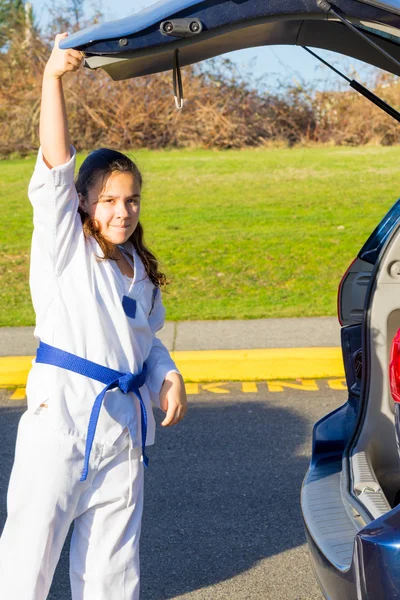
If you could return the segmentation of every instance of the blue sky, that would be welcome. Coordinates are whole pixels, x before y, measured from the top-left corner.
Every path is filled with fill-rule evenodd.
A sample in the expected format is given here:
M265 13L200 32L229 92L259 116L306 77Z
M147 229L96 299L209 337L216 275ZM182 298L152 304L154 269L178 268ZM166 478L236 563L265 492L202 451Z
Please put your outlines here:
M333 73L302 49L289 46L274 46L249 49L234 52L224 55L236 63L239 68L250 70L254 77L258 78L263 77L264 85L267 89L276 90L279 86L279 80L304 81L312 84L318 89L334 88L342 82L341 78ZM93 14L93 5L100 7L105 15L107 21L122 18L135 13L153 4L156 0L140 0L136 1L116 0L85 0L86 16ZM353 69L360 74L358 79L368 84L368 75L369 71L362 62L331 52L318 50L318 53L326 59L332 61L335 66L347 74L351 74ZM41 25L45 25L47 21L47 7L51 4L51 0L29 0L33 6L36 18Z

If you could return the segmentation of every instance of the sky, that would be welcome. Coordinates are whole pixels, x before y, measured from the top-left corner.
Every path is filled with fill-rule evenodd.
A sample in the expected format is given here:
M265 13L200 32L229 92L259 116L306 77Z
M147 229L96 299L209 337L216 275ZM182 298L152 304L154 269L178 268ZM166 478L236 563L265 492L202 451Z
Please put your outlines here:
M240 50L223 55L233 61L239 69L243 69L251 73L255 79L263 79L258 85L259 88L274 91L279 90L279 85L282 80L293 83L304 82L311 84L314 89L336 89L338 85L346 87L342 79L320 63L301 48L289 46L267 46ZM119 19L135 13L153 4L157 0L103 0L85 0L85 10L88 17L93 13L93 6L99 6L105 15L106 21ZM352 75L354 69L359 75L358 79L364 83L368 83L372 69L360 61L331 52L318 50L316 51L327 60L333 62L334 66L348 75ZM51 4L51 0L29 0L33 7L36 18L41 26L45 26L48 20L47 15L48 11L47 7Z

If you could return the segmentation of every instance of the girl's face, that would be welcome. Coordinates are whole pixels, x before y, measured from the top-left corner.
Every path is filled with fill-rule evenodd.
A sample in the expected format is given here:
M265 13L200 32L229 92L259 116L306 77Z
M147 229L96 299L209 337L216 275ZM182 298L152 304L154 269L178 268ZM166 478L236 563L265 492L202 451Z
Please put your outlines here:
M132 173L120 172L111 173L103 189L101 177L89 190L86 201L79 193L80 207L99 224L103 237L114 244L122 244L132 235L138 223L140 210L140 184Z

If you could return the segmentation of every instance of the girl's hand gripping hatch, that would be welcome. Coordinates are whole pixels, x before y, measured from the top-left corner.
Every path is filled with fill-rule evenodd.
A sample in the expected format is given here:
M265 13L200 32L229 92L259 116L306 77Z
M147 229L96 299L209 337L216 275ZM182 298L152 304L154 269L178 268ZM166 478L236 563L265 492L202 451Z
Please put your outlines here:
M167 412L165 419L161 423L162 426L167 426L174 425L183 419L187 411L187 399L182 376L175 372L170 372L166 377L161 388L160 395L160 405L161 409Z
M71 49L63 50L59 48L59 42L66 38L69 34L67 32L56 35L53 49L44 71L44 77L53 77L60 80L66 72L73 72L78 70L83 61L83 56L81 52L76 50Z

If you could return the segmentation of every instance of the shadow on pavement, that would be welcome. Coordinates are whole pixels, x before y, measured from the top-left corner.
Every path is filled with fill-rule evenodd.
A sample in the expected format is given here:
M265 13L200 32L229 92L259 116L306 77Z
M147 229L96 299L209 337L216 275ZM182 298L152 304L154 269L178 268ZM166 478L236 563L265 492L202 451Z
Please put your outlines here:
M143 521L141 547L142 591L140 600L167 600L224 581L250 569L257 561L305 543L299 501L301 484L308 465L308 458L296 455L300 446L311 439L311 423L297 412L259 397L243 402L222 396L211 401L191 401L188 415L176 428L158 428L155 447L149 448L150 466L146 473L145 492L145 509ZM0 482L0 531L4 525L6 492L13 459L17 422L24 409L1 407L0 412L0 435L3 442L3 464ZM49 600L68 600L68 539L56 572ZM160 412L155 419L161 420Z
M296 456L296 449L310 437L310 424L296 414L273 403L259 402L234 403L226 400L217 401L213 398L213 403L191 403L188 415L174 432L164 430L160 432L147 478L142 536L142 582L143 600L169 599L223 581L251 568L257 561L305 543L299 501L301 483L308 466L308 458Z

